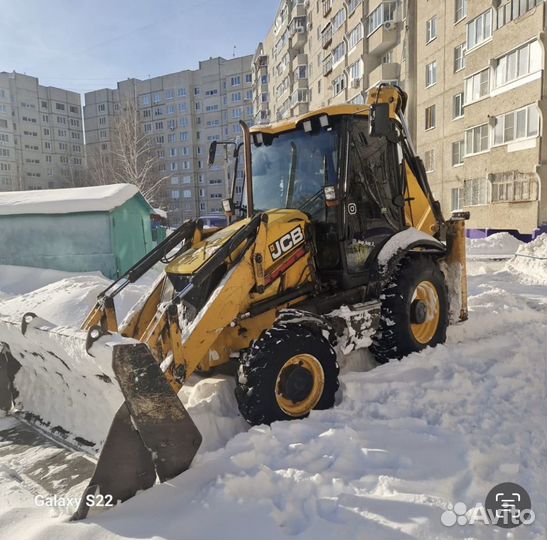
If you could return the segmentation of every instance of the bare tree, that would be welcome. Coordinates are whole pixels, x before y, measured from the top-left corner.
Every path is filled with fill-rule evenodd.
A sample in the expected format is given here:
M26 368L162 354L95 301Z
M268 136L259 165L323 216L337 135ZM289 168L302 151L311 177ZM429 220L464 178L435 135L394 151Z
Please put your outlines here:
M134 100L124 102L122 110L114 119L114 123L111 129L111 144L108 150L97 151L87 157L87 185L102 185L116 183L133 183L147 200L157 205L163 203L164 185L171 175L166 175L160 168L160 160L158 156L159 147L149 134L145 133L139 121L139 113Z
M168 179L170 175L165 175L160 171L158 155L158 147L151 138L143 130L139 121L139 115L134 101L127 101L124 105L123 110L115 120L112 141L112 165L113 181L117 183L130 183L135 185L147 200L153 200L160 191L164 182Z

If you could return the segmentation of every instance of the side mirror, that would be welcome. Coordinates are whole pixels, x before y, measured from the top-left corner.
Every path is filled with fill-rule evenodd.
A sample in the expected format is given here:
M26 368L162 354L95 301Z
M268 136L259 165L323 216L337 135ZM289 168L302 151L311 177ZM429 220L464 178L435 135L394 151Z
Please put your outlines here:
M378 103L371 106L369 120L369 135L372 137L377 137L384 136L390 138L393 133L393 126L390 117L390 108L388 103Z
M235 207L234 202L232 198L227 198L222 201L224 212L230 217L234 215L235 213Z
M337 194L337 190L335 186L330 185L323 188L325 201L327 207L333 207L338 206L339 202Z
M217 145L217 141L212 141L209 148L208 157L208 166L212 166L215 160Z

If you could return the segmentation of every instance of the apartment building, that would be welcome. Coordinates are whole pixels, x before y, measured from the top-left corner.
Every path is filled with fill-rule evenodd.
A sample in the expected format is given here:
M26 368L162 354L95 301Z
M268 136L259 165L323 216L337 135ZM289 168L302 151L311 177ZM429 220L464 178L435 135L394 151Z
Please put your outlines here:
M255 87L254 99L255 121L265 123L296 115L328 105L340 103L364 103L368 89L382 81L396 83L405 88L413 100L415 79L416 45L415 26L407 22L415 19L415 2L406 0L392 1L368 0L283 0L280 4L273 26L264 40L257 48L253 62ZM409 104L409 125L414 130L413 102Z
M171 224L175 225L187 219L209 214L222 213L222 200L226 195L232 176L230 159L227 176L225 172L224 153L219 150L216 162L211 168L207 166L208 147L212 141L234 141L241 135L239 120L253 124L252 55L228 59L219 57L200 62L198 70L186 70L145 80L131 79L119 82L116 89L104 89L86 93L84 111L86 139L86 146L90 161L107 157L112 145L116 119L127 101L133 102L138 110L138 120L143 133L150 135L157 149L159 172L164 178L161 201L168 211ZM236 189L242 190L240 183Z
M0 72L0 191L5 191L69 187L79 184L83 170L85 157L81 106L79 94L61 89L40 85L37 78L13 72Z
M327 105L344 102L363 103L368 89L382 81L398 83L409 95L407 118L419 153L424 160L433 189L447 216L453 210L470 210L470 232L516 229L526 235L547 223L547 143L543 130L547 85L545 64L547 16L544 0L383 0L282 0L271 30L257 49L253 61L255 122L266 123L296 115Z
M446 215L452 210L468 210L472 215L468 227L476 232L515 229L524 234L529 234L547 222L547 143L543 127L545 122L547 81L545 52L546 48L546 11L544 0L430 0L417 3L417 53L419 61L417 84L418 151L424 159L433 191L439 199Z

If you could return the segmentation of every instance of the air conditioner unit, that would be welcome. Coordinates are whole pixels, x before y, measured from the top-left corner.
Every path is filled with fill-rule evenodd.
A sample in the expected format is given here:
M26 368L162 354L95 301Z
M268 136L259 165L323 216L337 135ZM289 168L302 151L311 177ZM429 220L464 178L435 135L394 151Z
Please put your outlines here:
M355 88L359 88L361 83L361 78L353 78L351 81L351 87L357 89Z
M389 31L395 29L396 25L397 24L393 21L387 21L383 23L383 26L384 30Z

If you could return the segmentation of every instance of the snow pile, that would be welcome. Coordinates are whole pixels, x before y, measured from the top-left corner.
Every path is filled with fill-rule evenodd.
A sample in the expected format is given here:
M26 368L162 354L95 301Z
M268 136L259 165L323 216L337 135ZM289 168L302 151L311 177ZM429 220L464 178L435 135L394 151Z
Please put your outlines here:
M547 233L544 233L531 242L520 246L515 255L507 264L506 268L510 271L520 274L526 282L547 285Z
M83 274L50 269L44 269L32 267L7 265L0 265L0 291L7 296L19 295L27 293L66 278L85 275L102 276L99 272L91 272Z
M25 312L35 312L41 317L61 326L80 327L88 313L96 303L97 295L109 286L112 282L98 273L79 274L54 270L14 266L0 266L0 296L0 315L8 316L12 320L19 321ZM118 320L122 321L131 308L152 286L160 270L152 271L137 282L128 286L115 299ZM17 298L9 299L18 293Z
M111 184L111 185L58 189L0 192L0 215L45 214L58 214L86 212L110 211L122 205L139 192L134 184Z
M467 239L467 254L472 258L480 257L481 258L500 258L512 256L523 243L508 232L500 232L484 238Z

